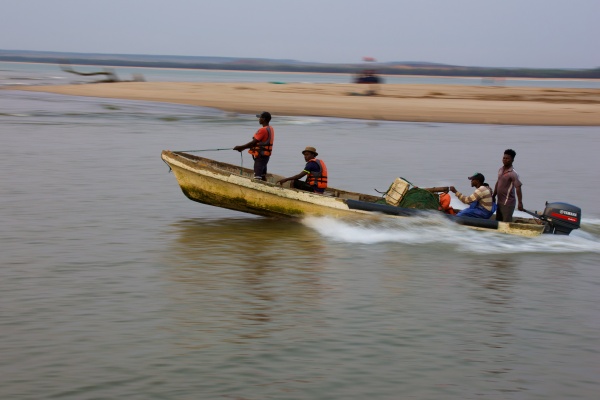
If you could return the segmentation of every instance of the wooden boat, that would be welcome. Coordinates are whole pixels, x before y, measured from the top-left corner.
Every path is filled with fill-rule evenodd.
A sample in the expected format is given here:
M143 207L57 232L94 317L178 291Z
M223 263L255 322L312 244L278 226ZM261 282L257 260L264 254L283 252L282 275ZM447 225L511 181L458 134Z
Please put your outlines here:
M402 218L433 213L447 215L436 211L424 211L376 203L381 201L382 197L347 191L335 188L327 188L324 194L319 194L298 190L291 187L288 181L282 186L275 183L285 176L271 174L267 174L267 181L255 180L253 170L197 156L188 153L163 150L161 157L173 172L184 194L191 200L210 205L268 217L297 218L307 216L327 216L337 218L355 217L374 218ZM496 230L503 233L525 236L537 236L547 231L547 226L537 218L522 218L510 223L471 218L448 216L452 220L462 225L481 230Z

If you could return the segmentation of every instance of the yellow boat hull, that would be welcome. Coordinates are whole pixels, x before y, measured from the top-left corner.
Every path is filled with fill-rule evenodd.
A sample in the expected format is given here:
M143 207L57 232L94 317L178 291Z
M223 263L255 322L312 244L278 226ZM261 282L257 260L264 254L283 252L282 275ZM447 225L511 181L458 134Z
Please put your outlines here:
M287 183L283 187L275 183L284 176L268 174L266 182L253 179L254 174L252 170L184 153L165 150L161 156L163 160L172 170L183 192L189 199L205 204L263 216L295 218L309 216L327 216L337 218L356 217L381 218L385 217L398 218L406 218L405 216L391 215L355 209L349 207L345 200L355 200L368 203L375 203L380 197L332 188L328 188L324 195L293 189ZM535 223L533 219L527 223L514 223L497 222L497 232L522 236L537 236L543 233L544 226ZM481 230L492 230L488 228L469 226L471 228Z

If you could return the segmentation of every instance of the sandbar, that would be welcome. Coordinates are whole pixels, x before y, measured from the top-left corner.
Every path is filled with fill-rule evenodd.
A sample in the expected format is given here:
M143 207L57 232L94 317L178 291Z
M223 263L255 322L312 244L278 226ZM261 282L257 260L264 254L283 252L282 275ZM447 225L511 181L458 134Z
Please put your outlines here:
M178 82L119 82L53 86L31 86L18 89L68 95L174 103L216 108L224 111L245 114L253 114L265 110L276 116L313 116L392 121L517 125L564 126L600 126L600 89L558 88L408 84L386 84L378 85L322 83L208 83Z

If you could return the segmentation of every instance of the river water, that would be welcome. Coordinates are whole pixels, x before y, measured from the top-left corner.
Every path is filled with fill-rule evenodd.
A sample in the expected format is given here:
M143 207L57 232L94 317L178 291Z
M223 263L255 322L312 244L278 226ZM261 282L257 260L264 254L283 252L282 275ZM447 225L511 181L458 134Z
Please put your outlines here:
M469 191L467 176L479 170L493 186L504 148L516 149L515 167L522 177L525 208L541 211L545 201L565 201L583 208L583 227L568 236L517 237L471 230L430 219L380 223L344 222L323 218L292 222L262 218L190 202L181 192L172 173L160 158L160 151L229 148L247 142L258 126L255 117L190 106L74 97L0 90L0 220L0 332L0 397L4 399L444 399L596 399L600 389L600 213L597 209L600 127L537 127L381 122L327 118L273 116L277 137L269 171L293 176L303 168L302 148L314 145L328 165L332 186L374 194L401 176L420 186L456 185L459 190ZM250 156L231 151L195 153L250 167Z

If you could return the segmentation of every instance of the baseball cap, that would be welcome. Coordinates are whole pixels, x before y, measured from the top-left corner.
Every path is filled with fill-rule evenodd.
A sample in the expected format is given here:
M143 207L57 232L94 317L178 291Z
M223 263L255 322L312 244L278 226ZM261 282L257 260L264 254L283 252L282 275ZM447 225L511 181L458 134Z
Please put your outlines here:
M263 118L269 120L271 119L271 114L269 112L265 111L264 111L259 114L256 114L256 117L259 118Z
M478 172L477 172L473 174L474 175L468 177L469 180L475 179L480 181L481 183L485 182L485 179L484 175Z

